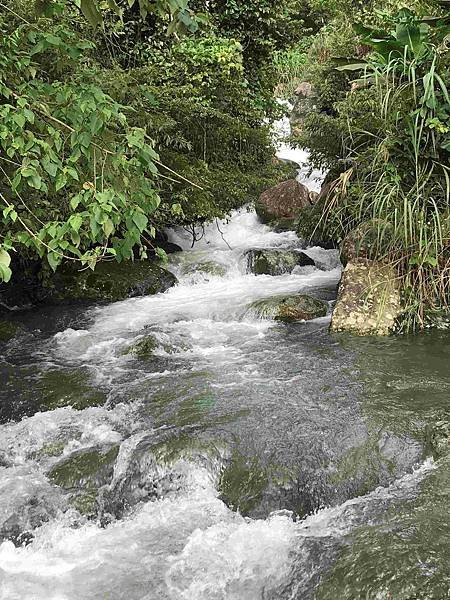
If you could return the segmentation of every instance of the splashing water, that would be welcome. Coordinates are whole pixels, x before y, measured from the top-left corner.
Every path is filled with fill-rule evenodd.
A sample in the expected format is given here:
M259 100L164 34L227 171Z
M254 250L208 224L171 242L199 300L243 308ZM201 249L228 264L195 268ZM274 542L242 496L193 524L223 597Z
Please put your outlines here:
M171 258L170 266L180 283L164 294L127 300L74 315L70 325L47 337L38 331L23 340L20 349L13 344L5 349L5 361L19 369L26 359L40 372L75 373L89 373L89 385L103 390L107 403L78 410L68 406L41 412L1 426L0 453L0 594L1 600L283 600L314 597L341 552L361 528L382 526L387 509L419 501L421 484L437 467L429 460L423 462L422 446L409 430L409 411L397 412L390 421L360 383L364 369L352 347L346 347L327 333L329 317L287 326L258 318L248 307L257 300L283 294L309 293L327 301L331 309L341 270L337 252L314 248L304 250L317 264L275 277L248 273L246 252L251 249L299 249L302 243L293 232L277 233L260 223L253 211L242 209L226 221L199 229L194 247L186 230L170 231L170 238L184 250ZM36 379L36 370L9 382L5 395L20 398ZM151 356L139 357L131 349L151 335L153 342ZM396 347L386 347L395 357ZM386 355L384 346L376 357ZM389 369L383 362L379 372Z

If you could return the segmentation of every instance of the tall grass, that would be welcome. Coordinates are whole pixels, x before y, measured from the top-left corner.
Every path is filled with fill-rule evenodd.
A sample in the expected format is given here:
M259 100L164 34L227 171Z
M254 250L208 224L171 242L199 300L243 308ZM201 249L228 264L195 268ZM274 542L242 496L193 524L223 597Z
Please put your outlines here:
M278 82L276 93L277 97L285 99L290 99L294 96L296 88L303 80L304 67L307 61L307 54L310 44L307 38L302 44L286 50L278 51L274 54L274 64L277 72Z
M365 251L370 257L390 263L396 269L403 293L404 315L401 326L406 331L425 328L436 314L450 309L450 170L448 144L450 128L450 101L447 85L442 75L442 60L436 48L429 60L411 59L406 52L403 58L391 56L386 64L372 63L359 84L372 87L376 94L381 125L376 133L361 129L355 131L350 122L345 152L354 165L336 181L324 207L322 226L342 238L362 224L370 225L374 233L375 243ZM360 139L371 141L359 144Z

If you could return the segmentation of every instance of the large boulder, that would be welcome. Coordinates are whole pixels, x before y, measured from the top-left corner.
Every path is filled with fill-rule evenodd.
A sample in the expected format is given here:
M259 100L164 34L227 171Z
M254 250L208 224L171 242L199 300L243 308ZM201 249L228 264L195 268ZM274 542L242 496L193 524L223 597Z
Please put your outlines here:
M110 262L100 262L93 271L89 269L78 271L70 267L62 267L51 280L51 286L48 291L52 300L80 300L103 301L117 301L132 297L154 294L164 292L177 283L177 279L172 273L161 267L156 262L147 260L145 261L127 261L122 263Z
M291 179L265 191L259 198L255 205L256 211L259 217L263 223L269 223L273 221L289 219L293 221L300 211L311 204L308 188L294 179Z
M257 249L246 252L248 263L248 270L257 275L269 275L276 276L292 272L296 266L315 266L315 261L302 251L275 249L266 249L256 250Z
M394 330L397 318L401 315L401 306L400 291L395 271L391 266L384 263L362 259L356 259L349 262L344 270L338 294L336 306L333 314L331 327L332 331L346 331L361 335L387 335Z
M317 318L326 316L328 309L327 303L323 301L307 295L300 294L298 295L282 296L256 301L251 305L250 310L262 318L270 319L283 322L294 322L311 320Z

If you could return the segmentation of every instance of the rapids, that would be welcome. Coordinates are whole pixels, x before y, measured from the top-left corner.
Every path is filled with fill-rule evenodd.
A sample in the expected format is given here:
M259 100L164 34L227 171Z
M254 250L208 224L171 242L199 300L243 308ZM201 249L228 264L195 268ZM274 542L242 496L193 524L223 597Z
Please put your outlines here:
M424 427L448 406L450 342L446 333L372 341L328 334L328 327L341 269L336 251L307 248L317 267L296 268L293 273L274 277L248 274L245 253L250 248L300 248L302 243L293 232L277 233L260 223L252 210L241 209L226 222L208 225L193 248L185 230L171 231L171 239L184 249L171 257L170 266L180 283L163 294L94 307L46 307L15 316L22 333L0 347L1 399L0 456L0 600L251 600L447 598L450 576L446 538L449 491L447 462L433 462L423 442ZM249 307L256 299L303 291L329 302L329 316L308 323L282 324L257 318ZM152 355L142 359L131 350L150 335L155 346ZM71 404L81 399L85 403L76 410ZM305 181L305 168L298 175Z

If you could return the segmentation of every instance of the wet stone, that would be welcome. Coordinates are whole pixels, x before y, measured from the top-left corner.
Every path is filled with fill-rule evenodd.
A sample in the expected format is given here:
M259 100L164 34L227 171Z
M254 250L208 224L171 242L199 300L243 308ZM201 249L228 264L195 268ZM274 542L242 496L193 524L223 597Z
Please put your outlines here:
M7 342L14 338L20 329L20 327L18 324L11 321L4 320L0 320L0 342Z
M41 408L49 410L69 406L77 410L81 410L93 406L100 406L106 404L107 396L102 390L97 389L90 384L87 374L81 370L68 371L58 370L53 370L44 373L37 382L36 386L40 399Z
M246 254L247 258L249 271L257 275L263 275L263 274L275 276L291 273L296 267L315 266L315 261L302 251L290 250L270 249L266 250L262 249L260 250L251 250Z
M116 445L108 449L102 448L93 448L77 452L59 462L49 471L48 476L50 481L64 490L69 494L69 503L84 516L95 516L97 512L97 502L99 490L111 482L114 471L114 465L120 448Z
M303 294L297 295L278 297L257 301L251 305L250 310L256 312L256 314L262 318L270 318L277 321L286 322L306 321L326 316L328 309L327 303L323 301Z

